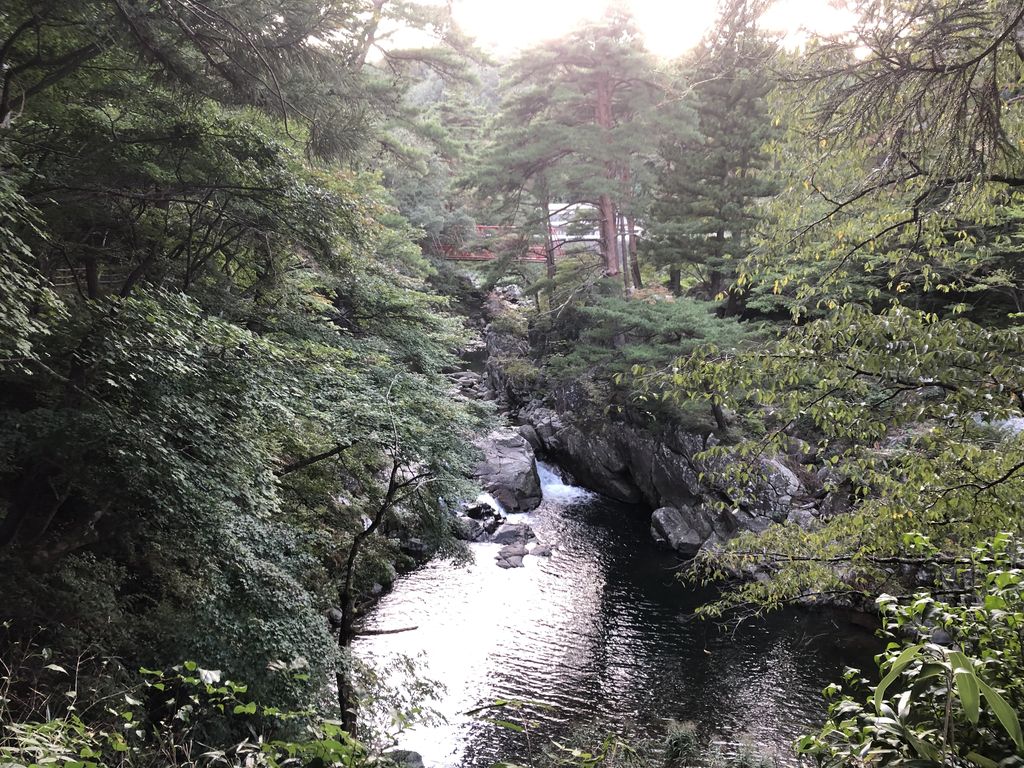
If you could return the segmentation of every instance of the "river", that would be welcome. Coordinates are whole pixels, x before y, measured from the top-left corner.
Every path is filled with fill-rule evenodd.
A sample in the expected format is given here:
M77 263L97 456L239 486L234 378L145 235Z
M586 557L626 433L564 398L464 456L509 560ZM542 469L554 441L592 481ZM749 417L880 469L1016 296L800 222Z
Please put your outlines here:
M509 516L510 521L528 521L541 540L559 546L552 559L527 557L524 569L502 570L493 562L498 544L472 544L474 562L466 566L438 560L402 577L369 616L368 628L385 630L416 625L415 631L359 638L355 654L387 670L399 655L421 657L425 676L443 682L447 690L434 704L448 722L404 732L399 746L422 753L428 768L481 768L499 760L525 760L528 747L523 733L495 726L465 712L501 699L543 703L491 716L529 724L531 750L553 738L566 739L583 729L612 729L633 739L661 736L668 718L696 723L706 739L758 744L785 756L794 737L822 721L821 689L849 666L868 666L875 647L869 632L829 614L789 611L729 626L694 619L693 610L711 596L676 580L677 560L651 542L646 515L564 483L552 466L540 465L545 501L533 513Z

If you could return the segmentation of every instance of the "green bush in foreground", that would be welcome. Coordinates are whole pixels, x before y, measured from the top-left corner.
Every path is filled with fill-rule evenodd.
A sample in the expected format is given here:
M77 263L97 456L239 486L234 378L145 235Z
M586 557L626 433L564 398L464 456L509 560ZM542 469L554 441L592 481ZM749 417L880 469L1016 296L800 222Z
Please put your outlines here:
M6 768L33 768L44 766L67 768L109 768L133 766L192 766L197 765L244 766L353 766L365 763L370 755L366 747L341 729L337 722L316 717L312 711L285 711L256 703L247 697L247 686L224 679L219 671L203 669L191 661L167 671L142 669L138 678L126 684L110 683L110 690L78 691L80 668L67 669L53 662L26 675L27 669L5 669L0 685L0 764ZM38 691L31 689L41 671L51 683L44 703L45 720L16 720L16 708ZM301 678L304 674L288 668L281 673Z
M1024 742L1020 722L1024 704L1024 573L1020 543L1012 536L1000 535L961 564L957 579L960 602L944 602L925 592L904 603L884 595L877 600L885 621L884 630L892 641L878 658L881 682L871 691L856 669L848 672L845 686L831 685L824 692L833 699L828 720L819 735L805 736L797 742L797 750L825 766L863 765L908 766L952 765L991 768L1024 765Z

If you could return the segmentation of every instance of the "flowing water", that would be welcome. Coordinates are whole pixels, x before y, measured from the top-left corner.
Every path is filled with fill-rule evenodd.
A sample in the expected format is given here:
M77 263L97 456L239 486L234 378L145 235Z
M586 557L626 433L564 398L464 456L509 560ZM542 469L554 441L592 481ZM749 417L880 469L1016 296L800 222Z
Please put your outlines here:
M767 620L723 626L693 619L693 610L711 596L680 584L675 577L677 560L651 542L647 517L638 510L610 502L563 482L552 467L540 466L545 500L536 512L508 517L530 523L541 541L559 546L552 559L526 557L524 569L502 570L493 561L499 545L473 544L471 565L435 562L401 578L374 610L368 626L377 629L417 626L416 631L360 638L355 653L387 669L398 655L422 656L425 676L441 681L448 689L435 706L448 719L445 725L418 728L403 735L400 746L420 752L430 767L485 766L499 760L525 760L528 747L524 734L483 721L485 716L464 713L502 698L543 704L488 716L529 723L531 750L553 738L565 739L585 728L617 731L636 738L661 736L667 718L695 722L707 739L766 745L785 755L794 737L821 722L823 708L820 689L840 676L845 666L866 666L875 647L869 632L827 614L792 611L774 614Z

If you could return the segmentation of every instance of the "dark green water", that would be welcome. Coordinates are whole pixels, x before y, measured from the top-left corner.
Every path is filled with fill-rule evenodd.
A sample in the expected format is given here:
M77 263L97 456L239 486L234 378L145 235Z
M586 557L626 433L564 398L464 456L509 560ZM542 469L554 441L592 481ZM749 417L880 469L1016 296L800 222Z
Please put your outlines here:
M675 578L676 560L652 544L644 515L563 484L550 468L542 468L545 500L539 511L517 517L529 522L542 540L560 547L552 559L527 557L524 569L502 570L493 561L498 545L473 545L476 562L465 567L438 561L402 578L376 609L370 624L378 628L419 626L414 632L363 638L357 645L357 654L388 667L397 654L422 655L428 676L444 682L448 691L436 704L449 720L446 725L417 729L403 736L401 746L423 753L428 766L485 766L499 760L526 760L525 736L460 714L500 698L542 702L548 706L528 708L532 746L588 728L613 729L634 738L660 736L667 718L694 721L707 738L718 741L758 743L786 757L793 738L822 721L821 688L841 675L845 666L868 666L875 646L871 633L834 615L793 611L727 627L693 619L693 610L709 596L684 587Z

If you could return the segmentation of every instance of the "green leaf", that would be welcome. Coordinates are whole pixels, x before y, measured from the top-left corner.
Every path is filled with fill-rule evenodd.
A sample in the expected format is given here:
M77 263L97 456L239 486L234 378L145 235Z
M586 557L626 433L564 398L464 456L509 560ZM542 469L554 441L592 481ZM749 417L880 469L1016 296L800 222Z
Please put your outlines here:
M923 758L936 762L940 762L942 757L940 751L935 747L927 742L918 738L908 730L903 733L907 740L916 752Z
M953 673L958 695L967 718L973 724L977 724L979 720L980 708L980 694L977 680L973 666L966 656L959 652L949 652L949 658L954 668Z
M880 712L886 691L889 687L899 676L906 667L915 659L922 649L924 645L918 644L906 648L893 663L888 673L881 681L876 689L874 696L874 703L876 711Z
M998 768L998 764L997 762L978 753L973 751L966 753L965 758L972 763L982 768Z
M497 726L520 733L525 732L525 728L518 724L503 720L490 720L491 723Z
M978 684L990 707L1018 749L1024 750L1024 738L1018 718L1013 709L1000 694L979 678Z

